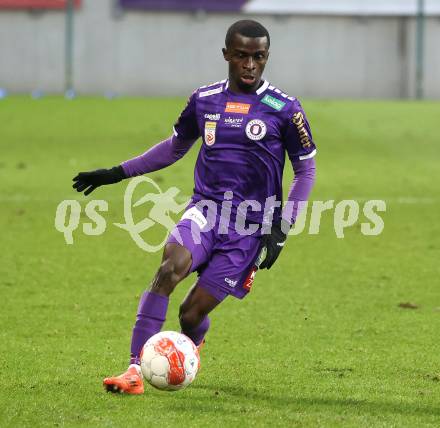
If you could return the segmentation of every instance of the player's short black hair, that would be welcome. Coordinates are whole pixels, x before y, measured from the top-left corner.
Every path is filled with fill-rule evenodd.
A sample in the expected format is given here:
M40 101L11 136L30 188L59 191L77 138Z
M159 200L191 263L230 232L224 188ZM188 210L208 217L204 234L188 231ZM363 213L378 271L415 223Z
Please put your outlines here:
M270 36L268 31L263 25L256 21L252 20L240 20L231 25L228 30L226 35L225 42L225 46L228 48L231 44L233 38L235 34L239 34L246 37L267 37L268 43L268 48L270 45Z

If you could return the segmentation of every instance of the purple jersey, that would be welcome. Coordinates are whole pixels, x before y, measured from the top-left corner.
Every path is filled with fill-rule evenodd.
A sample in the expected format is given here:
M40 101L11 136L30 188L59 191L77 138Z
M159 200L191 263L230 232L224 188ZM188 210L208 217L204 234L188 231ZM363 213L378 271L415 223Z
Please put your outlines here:
M237 94L230 91L226 80L212 85L200 88L193 93L174 127L174 133L180 140L192 140L202 137L203 141L195 168L195 185L193 201L207 199L222 203L226 191L233 191L232 208L236 210L242 201L256 200L260 205L261 211L247 209L247 218L252 221L261 223L263 219L263 211L267 197L276 197L276 201L282 201L282 176L286 151L291 161L297 161L311 158L317 153L309 125L301 105L297 99L289 96L265 81L255 93L247 94ZM280 210L275 214L279 216Z

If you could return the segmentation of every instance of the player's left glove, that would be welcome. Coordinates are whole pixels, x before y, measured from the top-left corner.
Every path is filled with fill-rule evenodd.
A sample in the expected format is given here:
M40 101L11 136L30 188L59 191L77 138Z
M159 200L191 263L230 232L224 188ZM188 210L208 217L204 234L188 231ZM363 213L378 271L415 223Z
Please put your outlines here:
M265 268L270 269L277 259L280 253L284 246L287 236L282 229L281 224L273 224L271 229L271 233L262 235L261 239L260 250L260 254L266 247L266 256L262 262L259 266L260 270ZM283 225L283 229L285 228Z

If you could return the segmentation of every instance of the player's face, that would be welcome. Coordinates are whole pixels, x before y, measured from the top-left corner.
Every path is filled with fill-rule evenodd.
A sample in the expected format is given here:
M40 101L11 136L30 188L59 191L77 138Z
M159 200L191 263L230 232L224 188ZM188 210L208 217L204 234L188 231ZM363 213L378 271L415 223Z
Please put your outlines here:
M244 92L246 93L255 91L260 85L262 75L269 56L268 41L266 37L246 37L236 33L230 46L222 51L225 59L229 64L229 81L231 90L235 92Z

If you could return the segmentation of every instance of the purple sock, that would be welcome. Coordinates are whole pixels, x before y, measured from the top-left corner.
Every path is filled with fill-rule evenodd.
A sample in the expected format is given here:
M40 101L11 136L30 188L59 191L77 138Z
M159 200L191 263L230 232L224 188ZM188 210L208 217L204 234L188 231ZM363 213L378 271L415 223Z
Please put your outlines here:
M167 311L169 298L147 290L142 296L139 303L135 325L133 329L131 345L131 355L130 364L140 364L139 357L143 346L148 339L160 331L165 320Z
M183 331L184 330L180 331L187 336L193 341L196 346L198 346L202 343L205 336L210 326L210 320L208 316L205 316L205 317L199 325L195 328L191 330Z

